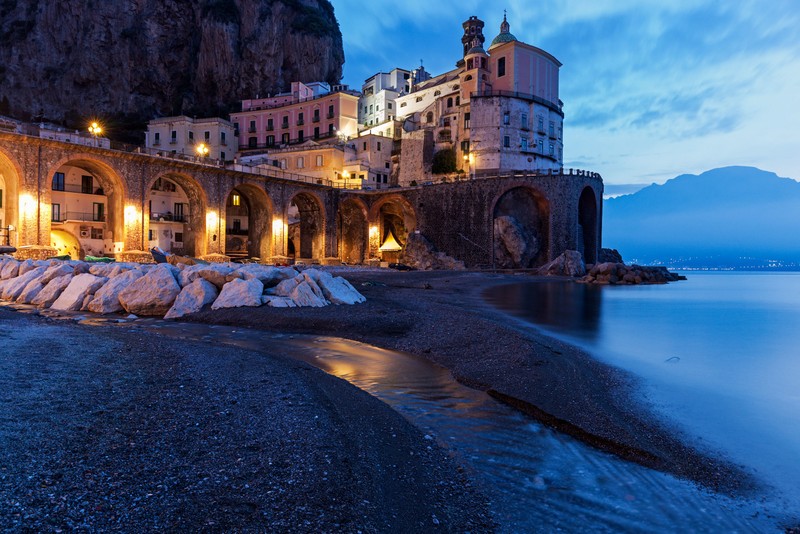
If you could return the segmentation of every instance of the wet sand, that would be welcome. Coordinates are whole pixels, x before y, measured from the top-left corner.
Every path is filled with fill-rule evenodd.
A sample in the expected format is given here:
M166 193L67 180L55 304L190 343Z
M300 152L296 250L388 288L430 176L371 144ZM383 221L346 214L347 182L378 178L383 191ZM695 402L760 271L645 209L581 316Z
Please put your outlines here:
M405 272L369 270L342 270L342 274L367 297L367 302L361 305L320 308L275 309L267 307L206 311L190 317L192 321L251 327L268 331L336 336L422 356L449 369L458 381L484 391L532 415L542 422L620 457L697 482L712 489L734 495L744 494L755 488L754 480L737 467L716 456L714 451L701 451L691 447L675 428L652 413L637 394L635 379L625 372L599 362L580 349L544 335L534 327L498 311L481 297L483 292L496 285L538 280L528 275L494 274L470 272Z

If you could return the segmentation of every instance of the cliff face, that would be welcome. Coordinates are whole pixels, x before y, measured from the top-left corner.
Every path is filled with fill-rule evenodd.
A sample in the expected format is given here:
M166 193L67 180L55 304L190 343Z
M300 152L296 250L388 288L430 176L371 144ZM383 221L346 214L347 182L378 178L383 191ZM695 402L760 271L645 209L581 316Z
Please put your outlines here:
M83 127L90 117L99 116L121 130L160 116L183 114L210 116L236 110L239 100L286 90L292 80L337 83L341 76L344 57L341 34L329 0L60 0L0 0L0 113L27 120L64 122L71 127Z

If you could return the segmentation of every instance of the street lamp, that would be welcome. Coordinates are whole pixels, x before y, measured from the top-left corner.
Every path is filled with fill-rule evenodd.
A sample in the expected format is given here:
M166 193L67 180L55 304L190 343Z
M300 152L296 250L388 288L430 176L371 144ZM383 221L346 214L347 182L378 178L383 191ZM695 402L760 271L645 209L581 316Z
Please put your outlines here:
M95 146L99 146L99 142L98 137L102 132L102 128L98 122L93 121L88 128L88 130L95 140Z
M349 171L345 170L343 170L342 175L341 175L344 180L345 184L345 189L347 189L348 185L348 179L350 178L350 174Z
M203 158L207 156L208 156L210 150L208 146L204 143L201 143L196 146L196 151L199 157Z

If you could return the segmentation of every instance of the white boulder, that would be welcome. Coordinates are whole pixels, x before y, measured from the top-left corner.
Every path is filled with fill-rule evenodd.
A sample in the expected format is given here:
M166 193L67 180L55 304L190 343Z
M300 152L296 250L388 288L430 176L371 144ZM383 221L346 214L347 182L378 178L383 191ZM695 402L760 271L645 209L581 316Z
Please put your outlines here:
M173 273L172 266L165 264L159 264L154 268L150 269L145 275L137 279L119 294L119 300L125 310L129 313L148 316L163 316L172 306L181 289Z
M83 273L74 277L66 288L51 306L51 309L70 311L77 311L81 309L87 296L94 294L108 279L104 277L100 277L87 273Z
M291 298L287 297L274 296L266 295L262 297L263 303L271 307L282 308L292 308L297 306Z
M232 280L224 285L219 295L212 305L212 309L217 310L217 309L248 306L260 306L262 302L263 285L261 281L255 278L250 280L236 279Z
M25 288L29 282L36 278L40 277L44 273L46 269L45 267L38 267L14 278L7 280L4 284L2 292L0 296L3 300L16 300Z
M15 301L21 304L30 304L37 295L41 292L45 285L41 283L41 276L30 281L25 287Z
M44 289L31 301L31 304L41 307L50 307L58 298L70 283L75 276L71 274L67 274L53 279L45 285Z
M4 263L0 272L0 279L4 280L18 276L20 264L17 260L13 259Z
M171 319L180 318L188 314L195 313L201 311L203 307L215 301L218 295L217 287L203 278L199 278L183 288L170 309L164 317L166 319Z
M67 275L74 275L74 266L67 263L59 262L47 268L40 281L44 285L46 285L55 278Z
M316 307L325 307L328 303L321 294L321 291L313 280L302 280L292 291L290 295L291 298L297 306L301 307L305 306Z
M336 305L342 304L346 304L350 305L365 302L366 298L362 295L345 279L341 277L333 277L330 273L313 269L303 271L303 275L307 278L311 278L321 289L325 299Z
M121 274L113 277L94 294L93 298L88 304L87 309L92 312L104 314L119 312L123 310L122 304L120 303L119 294L132 283L144 275L139 270L129 270Z

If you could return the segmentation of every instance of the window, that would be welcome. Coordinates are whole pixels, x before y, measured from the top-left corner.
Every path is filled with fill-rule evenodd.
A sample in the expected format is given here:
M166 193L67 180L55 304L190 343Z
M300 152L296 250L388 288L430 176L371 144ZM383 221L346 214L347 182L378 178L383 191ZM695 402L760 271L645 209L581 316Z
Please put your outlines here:
M329 105L328 110L328 118L330 119L334 118L334 107L333 105Z
M316 158L316 166L318 167L322 167L324 162L323 160L323 156L321 155L317 155Z
M267 131L273 131L274 129L274 119L272 118L268 118L267 121L267 128L266 126Z
M248 140L248 147L251 148L256 148L257 146L257 138L255 137L249 137Z
M433 112L428 112L426 116L426 122L429 123L433 123L434 121L434 116Z
M54 222L60 222L61 220L61 215L60 204L52 204L51 213L51 221Z
M471 58L467 60L467 70L472 70L474 66L474 63L472 58Z
M328 128L328 133L329 135L333 135L335 129L333 124L330 124Z
M527 151L528 149L528 138L526 137L522 137L521 140L521 147L522 151Z
M319 122L320 118L320 111L318 108L313 110L313 121L315 122Z
M461 105L460 104L460 96L457 96L455 100L456 107L457 106Z
M299 142L303 142L304 140L304 132L303 130L299 130L298 132L298 136L297 141Z
M450 96L447 100L447 107L450 108L453 106L453 98L451 97Z
M315 127L314 130L314 138L317 139L320 137L320 129L319 127Z
M160 143L160 132L155 132L154 137L154 145L159 145Z
M268 135L266 138L266 144L269 146L271 146L275 144L275 136L273 135Z
M380 151L381 149L381 142L377 142L377 150Z
M105 221L104 212L104 204L100 203L93 203L93 221Z
M220 141L222 145L226 145L226 133L224 132L220 132Z
M189 131L188 134L188 138L190 141L194 139L193 131Z
M503 124L505 125L509 125L510 123L510 114L507 110L503 115Z
M470 128L470 113L468 112L467 111L464 115L464 128Z
M419 96L420 97L416 97L416 102L421 102L423 99L423 97Z
M65 176L63 172L56 172L54 175L52 185L52 190L57 191L65 191Z
M181 203L174 203L173 208L173 220L180 222L184 221L184 208L185 204Z
M175 242L178 243L183 243L183 232L175 232L174 236L175 238Z
M544 126L543 117L539 116L538 119L538 130L540 133L544 133Z
M407 105L406 101L405 103L404 101L403 103L401 103L400 107L403 108L401 107L406 107Z
M528 123L528 114L526 113L522 113L521 116L521 128L523 129L527 129Z
M249 132L253 133L254 132L256 131L256 122L255 120L251 120L249 123Z
M437 96L441 95L441 91L440 90L436 90L434 93L434 96Z
M554 156L555 152L554 151L554 145L555 144L551 143L549 145L549 154L550 156Z
M93 177L89 175L83 175L81 178L81 193L86 194L91 194L93 190Z
M210 131L204 131L204 140L208 142L209 140L210 142Z
M390 164L389 162L385 162L385 167L386 169L390 169Z
M279 160L279 167L282 169L286 169L287 167L287 161L286 159L283 159Z
M240 232L241 230L241 219L237 218L233 218L233 232Z
M503 58L499 58L497 64L497 73L498 77L500 77L505 76L506 72L506 62L504 56Z
M373 112L373 105L370 105L369 108L369 113L372 114Z
M551 138L555 138L555 125L553 121L550 121L549 124L549 135Z
M285 115L282 120L282 128L286 129L287 128L289 127L289 120L288 115Z
M226 157L226 153L224 151L220 153L220 160L223 161L227 161Z
M177 131L173 130L171 132L171 138L170 143L173 144L177 142Z
M506 148L510 148L510 136L504 136L503 141L503 146Z
M540 139L538 142L538 145L539 151L542 155L544 153L543 142L544 141Z
M104 232L102 228L96 228L92 227L91 230L91 234L90 234L92 239L103 239L104 237Z
M303 125L304 123L304 113L302 112L301 111L298 115L297 125Z
M296 168L299 169L303 169L304 167L304 158L303 156L299 156L296 160Z
M289 142L289 133L283 133L281 138L282 140L281 142L284 144L288 144Z
M393 105L390 101L387 105L388 106L388 110L392 110L393 109Z
M232 206L240 206L241 204L241 198L239 194L237 193L233 193L231 203L232 201Z
M363 142L363 150L366 151L367 149L367 142Z
M150 241L154 241L155 239L154 235L154 231L153 229L149 229L148 232L148 240Z

